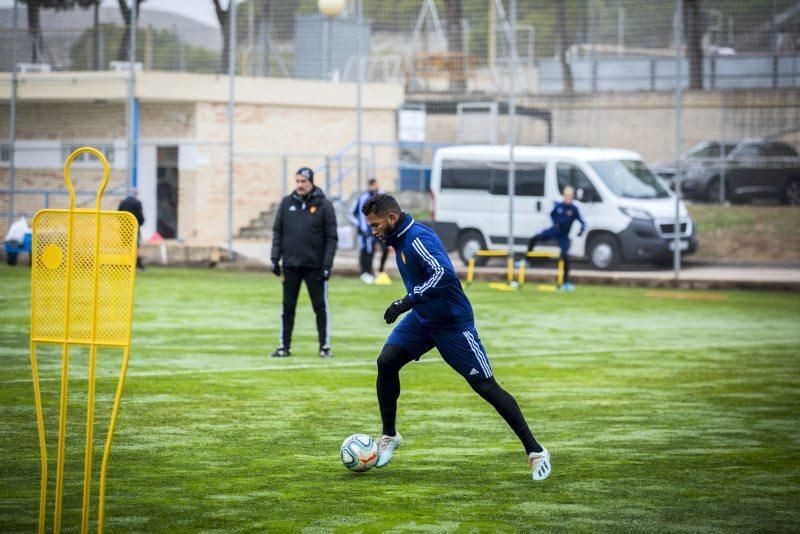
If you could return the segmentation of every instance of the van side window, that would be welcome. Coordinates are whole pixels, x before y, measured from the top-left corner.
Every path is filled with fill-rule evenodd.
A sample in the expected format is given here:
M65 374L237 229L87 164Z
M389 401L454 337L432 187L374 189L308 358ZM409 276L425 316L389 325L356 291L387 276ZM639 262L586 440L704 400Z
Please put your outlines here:
M523 196L544 197L545 172L545 163L517 162L515 166L515 196ZM508 195L508 176L509 166L507 162L499 163L494 163L495 169L494 178L491 191L492 195Z
M468 190L476 190L489 191L492 178L492 169L489 162L473 161L445 160L442 163L441 182L441 189Z
M580 168L572 164L564 163L558 163L557 168L557 177L559 192L563 194L563 191L566 186L572 186L576 192L576 197L579 201L586 202L597 202L601 200L600 196L588 178Z

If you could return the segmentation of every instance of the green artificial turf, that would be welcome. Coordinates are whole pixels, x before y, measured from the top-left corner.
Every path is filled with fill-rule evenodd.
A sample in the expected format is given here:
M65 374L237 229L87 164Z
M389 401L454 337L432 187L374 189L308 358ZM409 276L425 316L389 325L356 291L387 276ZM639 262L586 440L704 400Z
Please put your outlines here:
M351 279L334 278L330 287L335 359L323 361L316 356L314 321L307 295L302 292L292 358L277 360L267 357L277 344L280 295L278 280L270 274L151 268L137 278L132 358L110 462L106 511L107 532L396 531L794 531L800 521L800 298L797 294L754 292L713 293L717 301L649 296L645 289L580 286L573 294L537 292L532 284L517 292L497 292L480 283L469 289L479 330L499 382L516 397L537 437L552 453L553 472L548 481L533 483L522 448L506 424L434 352L404 369L397 427L407 442L389 466L362 474L349 473L338 460L338 446L349 433L381 431L374 389L376 357L390 328L381 321L385 305L403 293L402 286L366 287ZM0 532L34 531L38 504L39 462L29 357L29 269L0 267ZM86 383L86 350L73 351L63 531L75 532L80 522ZM100 350L95 466L99 463L120 357L119 351ZM40 349L50 460L55 458L60 348Z

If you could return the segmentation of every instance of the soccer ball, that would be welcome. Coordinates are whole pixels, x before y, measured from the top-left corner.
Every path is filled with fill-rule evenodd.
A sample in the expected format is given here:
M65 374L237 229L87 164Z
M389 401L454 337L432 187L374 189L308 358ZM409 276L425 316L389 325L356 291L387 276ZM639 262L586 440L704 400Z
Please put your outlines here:
M352 471L361 472L367 471L375 465L378 456L377 451L377 444L371 436L364 434L354 434L345 439L340 449L340 458L345 467Z

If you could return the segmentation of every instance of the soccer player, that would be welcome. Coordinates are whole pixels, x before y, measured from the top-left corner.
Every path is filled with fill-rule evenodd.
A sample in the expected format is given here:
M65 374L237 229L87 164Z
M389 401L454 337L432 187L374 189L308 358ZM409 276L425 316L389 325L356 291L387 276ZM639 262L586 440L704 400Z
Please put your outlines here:
M362 210L364 203L377 194L381 193L376 179L371 177L368 181L368 190L357 197L353 203L349 216L350 221L356 228L358 233L359 255L359 263L361 271L360 280L367 284L373 284L375 279L373 272L373 258L375 250L376 239L372 234Z
M550 214L553 225L533 236L528 242L528 252L532 251L539 240L556 239L561 250L561 257L564 267L562 290L567 291L574 291L574 287L569 281L569 271L570 267L569 252L571 244L569 233L573 223L578 220L582 226L577 236L582 235L587 226L580 213L577 206L573 204L574 194L574 187L566 186L563 191L563 202L556 202L554 207Z
M510 426L525 447L534 480L544 480L551 472L550 454L533 436L515 399L497 383L474 324L473 311L457 277L453 266L438 236L430 229L414 221L410 214L402 212L395 198L380 193L364 203L363 210L374 235L395 249L398 267L407 291L404 297L390 304L383 316L387 324L394 323L401 314L408 312L390 334L377 360L378 370L376 386L384 434L378 443L378 459L375 467L384 467L392 458L395 451L404 441L395 428L397 404L400 392L399 370L406 364L419 358L435 347L450 366L465 378L474 391L491 404Z

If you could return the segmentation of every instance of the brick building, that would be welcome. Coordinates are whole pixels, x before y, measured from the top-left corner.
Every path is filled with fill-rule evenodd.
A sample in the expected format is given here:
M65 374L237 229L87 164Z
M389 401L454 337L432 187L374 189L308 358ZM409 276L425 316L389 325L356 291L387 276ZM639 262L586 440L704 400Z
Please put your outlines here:
M143 72L136 76L136 93L140 108L137 188L145 210L144 239L157 230L168 238L178 238L195 245L224 244L228 234L228 77L212 75ZM336 155L356 138L355 84L286 79L236 78L234 151L233 234L291 189L294 170L302 164L318 169L317 185L333 189L330 196L346 198L359 186L353 172L352 149L349 160L336 160ZM113 210L125 193L128 160L126 114L127 76L107 73L72 73L20 74L17 97L14 196L14 212L30 215L45 207L66 207L63 165L67 155L78 146L90 145L100 148L109 158L113 171L104 198L105 208ZM396 111L403 103L403 87L386 84L364 84L362 139L388 141L396 140ZM99 163L88 159L72 166L78 205L91 205L100 179ZM7 215L0 220L0 233L7 229L9 205L8 145L4 145L0 159L0 211ZM0 137L7 137L10 105L10 75L0 76ZM375 156L385 163L397 159L393 150L387 147Z

